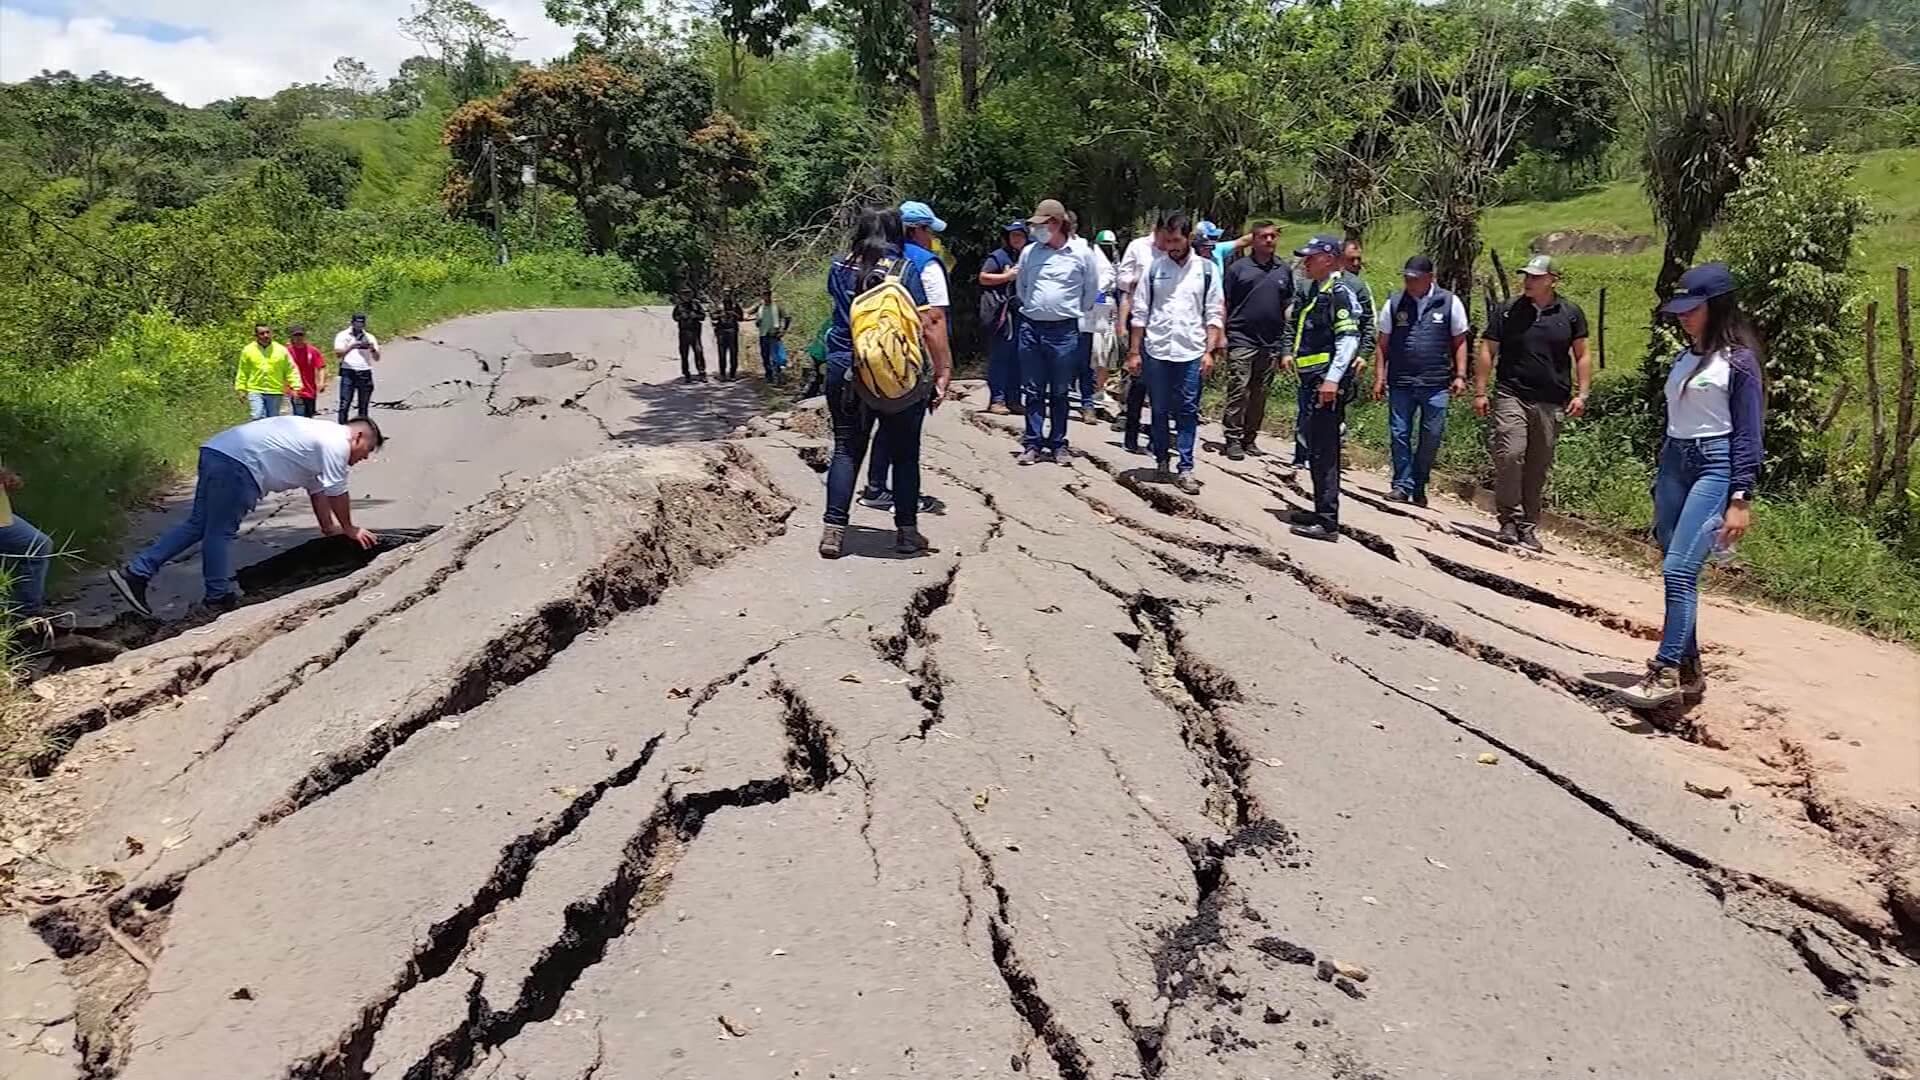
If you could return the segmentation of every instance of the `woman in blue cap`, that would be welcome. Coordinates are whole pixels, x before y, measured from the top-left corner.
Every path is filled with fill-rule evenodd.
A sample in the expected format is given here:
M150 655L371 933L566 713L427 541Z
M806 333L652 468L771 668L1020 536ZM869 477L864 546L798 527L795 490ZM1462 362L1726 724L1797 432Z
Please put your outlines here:
M1631 707L1652 709L1703 695L1705 687L1696 634L1699 577L1710 552L1729 549L1749 527L1751 498L1761 463L1765 394L1759 335L1738 304L1733 277L1724 262L1694 266L1681 277L1677 293L1659 309L1676 321L1691 343L1675 359L1666 383L1667 425L1654 488L1654 529L1664 554L1665 616L1662 640L1645 679L1620 694Z

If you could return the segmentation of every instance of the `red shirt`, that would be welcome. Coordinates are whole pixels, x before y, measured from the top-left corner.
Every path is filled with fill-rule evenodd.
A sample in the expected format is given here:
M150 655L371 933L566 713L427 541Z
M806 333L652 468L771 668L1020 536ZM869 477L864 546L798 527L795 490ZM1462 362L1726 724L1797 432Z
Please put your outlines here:
M318 375L325 370L326 362L324 354L316 347L309 343L293 343L288 346L292 360L301 377L301 387L296 396L306 398L317 397Z

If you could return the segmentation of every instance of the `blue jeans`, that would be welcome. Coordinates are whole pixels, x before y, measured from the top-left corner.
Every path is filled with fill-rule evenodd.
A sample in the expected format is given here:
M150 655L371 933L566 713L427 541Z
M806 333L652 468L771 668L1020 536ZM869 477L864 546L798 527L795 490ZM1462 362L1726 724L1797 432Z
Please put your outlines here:
M372 369L343 368L339 372L337 421L344 426L349 420L350 402L355 406L357 418L367 418L374 382Z
M1081 334L1080 352L1077 360L1078 370L1076 378L1079 392L1079 407L1084 410L1091 410L1094 406L1094 397L1096 390L1092 352L1093 334L1088 331Z
M1698 578L1723 524L1731 480L1730 437L1720 436L1689 440L1667 438L1662 447L1654 490L1654 521L1656 536L1664 554L1665 616L1663 634L1656 658L1660 664L1678 666L1684 660L1697 658Z
M16 512L10 523L0 526L0 566L11 579L11 607L18 613L38 612L44 605L46 579L51 560L52 546L49 538Z
M240 524L262 497L252 473L239 461L213 450L202 448L199 453L198 474L190 518L170 528L137 554L129 564L129 571L146 580L198 542L200 546L206 600L215 601L236 593L230 550Z
M835 442L828 472L827 503L823 518L825 524L847 526L860 465L870 443L879 443L890 456L895 526L900 529L916 526L921 483L919 460L922 427L927 411L924 405L917 405L897 414L882 415L865 406L848 388L849 368L844 360L828 364L826 394Z
M1395 491L1414 497L1424 497L1445 428L1449 394L1446 388L1434 389L1393 387L1388 390L1388 415L1392 468L1392 486ZM1417 442L1414 432L1417 418Z
M1026 411L1026 422L1023 443L1026 448L1056 451L1066 448L1070 393L1077 374L1075 365L1079 362L1081 338L1077 319L1052 322L1022 320L1020 327L1020 353Z
M998 329L989 329L989 357L987 378L990 402L1004 403L1009 409L1019 409L1021 402L1021 368L1019 330L1020 321L1017 315L1009 313L1008 318L1011 325L1003 336Z
M280 415L284 394L272 394L254 391L247 391L247 398L250 420L257 420Z
M758 342L760 355L763 363L763 374L766 381L772 383L779 382L780 366L775 364L775 343L780 339L770 336L759 336Z
M1292 463L1296 468L1305 468L1311 465L1311 454L1310 437L1315 406L1314 395L1319 379L1298 379L1296 399L1296 419L1294 439L1294 455Z
M1174 449L1179 453L1178 472L1192 472L1194 465L1194 455L1201 391L1201 373L1198 358L1185 362L1164 361L1148 354L1143 356L1141 372L1146 384L1150 410L1150 430L1149 445L1156 460L1165 468ZM1175 437L1169 438L1170 425Z

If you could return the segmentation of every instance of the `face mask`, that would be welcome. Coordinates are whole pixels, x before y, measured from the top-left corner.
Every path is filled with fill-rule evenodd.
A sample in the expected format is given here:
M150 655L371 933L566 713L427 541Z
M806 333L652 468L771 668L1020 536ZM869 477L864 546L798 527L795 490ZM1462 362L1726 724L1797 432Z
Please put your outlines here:
M1035 228L1033 237L1034 241L1043 244L1050 244L1053 237L1053 228L1049 225L1040 225Z

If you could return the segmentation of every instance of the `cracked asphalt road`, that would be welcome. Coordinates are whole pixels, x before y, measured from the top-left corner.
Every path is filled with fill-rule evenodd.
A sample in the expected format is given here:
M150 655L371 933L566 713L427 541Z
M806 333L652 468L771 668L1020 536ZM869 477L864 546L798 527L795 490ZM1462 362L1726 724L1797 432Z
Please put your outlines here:
M48 863L89 869L89 887L31 905L33 936L0 921L0 966L14 995L0 1066L36 1077L472 1078L972 1076L1230 1078L1891 1078L1920 1071L1920 996L1899 799L1828 788L1829 763L1805 758L1795 786L1700 738L1732 705L1656 730L1606 709L1588 675L1642 657L1657 588L1625 568L1573 555L1530 561L1477 543L1467 507L1408 512L1364 503L1373 478L1351 473L1353 543L1318 545L1285 534L1300 483L1266 460L1203 463L1197 499L1149 484L1104 429L1077 427L1071 466L1017 468L1012 424L958 400L929 422L923 458L943 509L922 522L938 551L895 559L884 515L858 510L846 559L814 557L823 443L812 411L752 419L748 387L679 385L665 319L646 312L500 315L448 324L381 372L395 451L355 481L370 523L443 526L354 574L249 607L199 630L45 682L49 725L78 741L25 801L72 815ZM1704 623L1724 699L1761 699L1825 725L1818 701L1780 698L1751 639L1785 615ZM1830 648L1874 669L1887 713L1914 682L1911 655L1841 634ZM1704 798L1684 785L1725 776L1729 797ZM1859 835L1808 819L1892 822Z

